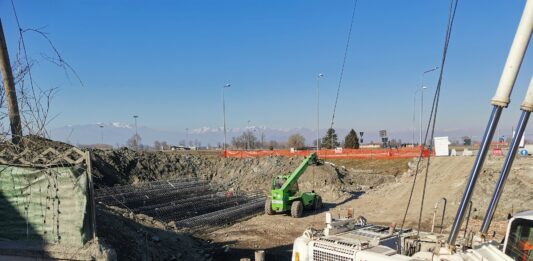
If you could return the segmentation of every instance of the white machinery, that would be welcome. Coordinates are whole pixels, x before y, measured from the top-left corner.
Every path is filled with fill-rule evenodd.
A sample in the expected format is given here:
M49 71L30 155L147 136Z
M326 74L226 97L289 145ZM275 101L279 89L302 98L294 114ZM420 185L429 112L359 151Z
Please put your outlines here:
M478 235L457 240L460 229L465 217L479 176L502 112L509 104L512 91L533 31L533 0L527 0L522 17L504 67L496 93L492 100L493 109L475 161L448 237L439 233L418 232L409 230L401 231L392 227L369 225L364 218L353 219L352 217L334 220L328 212L326 219L326 227L323 232L308 230L294 241L292 261L346 261L391 260L470 261L476 260L517 261L533 261L533 211L519 213L510 219L503 244L485 239L513 162L519 147L520 140L524 133L530 114L533 110L533 77L521 107L522 113L498 180Z
M492 241L483 242L478 238L472 244L471 248L463 250L459 244L453 253L446 244L445 235L421 232L417 238L417 232L409 229L402 231L399 242L397 237L400 231L392 226L369 225L363 217L333 219L330 212L326 213L326 228L322 231L307 230L294 241L292 260L297 261L319 260L328 261L398 260L435 260L464 261L493 260L510 261L515 260L524 261L533 260L533 211L527 211L516 215L510 219L504 242L501 249L499 243ZM398 255L398 243L402 244Z

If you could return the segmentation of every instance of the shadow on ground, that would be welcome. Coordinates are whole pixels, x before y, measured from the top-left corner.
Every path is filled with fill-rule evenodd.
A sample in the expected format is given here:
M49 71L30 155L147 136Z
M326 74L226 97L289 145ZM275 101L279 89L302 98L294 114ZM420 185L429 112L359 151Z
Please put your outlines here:
M242 258L249 258L254 261L254 254L256 250L252 249L228 248L227 250L221 246L213 252L213 256L214 260L229 261L239 260ZM292 244L284 245L266 249L262 249L265 251L265 260L290 260L292 256ZM230 241L221 243L221 245L231 244L233 242Z

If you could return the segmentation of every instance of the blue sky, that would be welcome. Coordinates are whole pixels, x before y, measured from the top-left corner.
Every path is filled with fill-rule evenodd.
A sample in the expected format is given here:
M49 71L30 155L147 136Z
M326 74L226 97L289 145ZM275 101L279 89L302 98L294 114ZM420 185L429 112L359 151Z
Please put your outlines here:
M62 71L43 60L34 67L35 78L42 88L60 87L53 104L53 113L58 115L50 124L50 128L73 124L104 122L132 122L132 115L138 114L141 125L168 130L182 130L186 128L222 126L221 87L228 82L233 86L226 91L228 127L243 127L250 119L254 125L282 128L302 127L315 128L316 75L324 72L325 78L321 82L321 127L326 128L330 121L353 4L352 0L318 1L313 0L277 1L75 1L60 0L56 1L14 1L23 27L43 27L64 57L79 73L84 85L67 79ZM412 129L413 94L419 85L422 72L437 65L440 61L449 1L359 0L336 118L336 127L372 131L383 129L402 131ZM493 95L522 11L525 1L489 1L474 0L459 2L442 89L438 130L464 129L467 134L484 129L490 110L489 100ZM518 119L520 104L533 70L531 49L526 57L512 97L512 104L504 114L501 127L508 132ZM0 13L13 61L18 37L10 1L0 0ZM27 33L26 42L31 56L38 58L41 53L51 53L43 39ZM430 92L434 92L437 73L427 75L425 80ZM430 95L426 92L425 101L429 105Z

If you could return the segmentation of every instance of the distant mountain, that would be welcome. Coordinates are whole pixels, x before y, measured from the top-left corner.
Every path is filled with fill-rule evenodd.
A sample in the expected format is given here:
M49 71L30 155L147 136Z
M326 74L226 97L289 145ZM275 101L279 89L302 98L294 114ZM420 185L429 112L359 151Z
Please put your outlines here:
M108 144L115 146L124 146L129 138L135 134L135 130L134 126L118 122L111 123L76 125L71 125L57 128L50 130L51 138L57 140L67 142L73 144L97 144L101 143ZM159 130L139 125L138 130L142 144L151 145L156 141L165 141L172 145L176 145L187 140L190 142L198 141L203 146L216 146L223 141L223 127L203 127L194 129L190 129L188 134L184 131L173 131ZM239 136L247 129L255 132L259 140L263 133L265 142L272 140L283 142L287 141L288 137L293 134L298 133L305 137L306 143L310 145L316 138L316 130L305 128L288 128L284 129L270 128L259 126L249 126L251 127L231 128L227 129L227 139L229 144L232 137ZM390 139L401 139L405 142L411 142L413 138L412 130L405 130L401 131L388 131ZM454 130L438 131L436 136L450 136L451 139L459 139L466 131ZM366 131L363 137L365 143L372 142L379 142L378 130ZM342 141L350 129L336 129L339 141ZM320 129L320 137L324 136L326 129ZM418 141L418 132L416 132L415 141Z
M71 125L57 128L50 130L51 138L57 140L67 142L73 144L97 144L101 143L108 144L115 146L122 146L126 144L128 139L132 137L135 133L135 128L127 124L116 122L112 123L76 125ZM189 143L199 142L204 146L208 145L213 146L223 142L223 127L205 127L189 130L188 135L186 131L171 131L159 130L139 125L138 130L142 144L151 145L156 141L165 141L172 145L177 145L188 140ZM299 133L306 138L307 144L316 139L316 131L305 128L279 129L251 126L242 128L231 128L227 129L227 140L229 144L232 138L241 135L244 131L248 129L254 132L260 140L263 133L265 142L272 140L280 142L286 141L291 134ZM340 131L344 136L347 131L341 130Z

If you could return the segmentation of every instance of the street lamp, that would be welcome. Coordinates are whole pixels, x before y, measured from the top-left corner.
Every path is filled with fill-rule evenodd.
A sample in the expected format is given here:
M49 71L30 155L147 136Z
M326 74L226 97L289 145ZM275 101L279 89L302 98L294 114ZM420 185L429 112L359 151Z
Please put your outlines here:
M320 79L324 77L324 74L320 73L317 76L317 86L316 90L317 94L317 121L316 140L316 149L317 155L320 148L319 135L319 93L320 95L319 89L320 83Z
M225 106L225 89L231 87L231 84L225 84L222 88L222 93L223 111L223 121L224 135L224 139L223 148L225 154L226 148L226 143L227 138L226 133L226 123Z
M247 150L251 149L250 148L250 141L251 137L250 133L251 135L250 131L249 133L250 125L251 120L248 120L247 124L247 128L246 133L247 133L246 138L247 136Z
M103 129L104 127L101 123L99 126L100 127L100 131L101 133L100 132L101 136L101 144L103 145L104 144L103 139Z
M188 130L190 129L186 128L185 131L186 129L186 141L185 146L189 146L187 145L189 141L188 136Z
M422 127L423 121L423 94L425 89L427 89L427 88L424 84L424 78L425 74L432 72L440 68L436 67L429 70L425 71L421 74L420 87L420 88L415 91L413 102L413 146L414 144L415 123L416 99L416 95L420 90L421 94L420 117L420 121L419 142L420 147L422 144L422 133L423 125Z
M138 144L139 146L138 141L139 143L138 138L139 137L138 134L137 119L139 116L137 115L133 115L134 120L135 124L135 139L134 137L136 149L138 149Z

